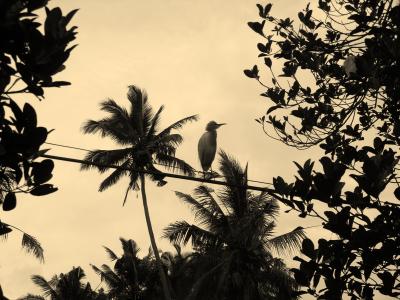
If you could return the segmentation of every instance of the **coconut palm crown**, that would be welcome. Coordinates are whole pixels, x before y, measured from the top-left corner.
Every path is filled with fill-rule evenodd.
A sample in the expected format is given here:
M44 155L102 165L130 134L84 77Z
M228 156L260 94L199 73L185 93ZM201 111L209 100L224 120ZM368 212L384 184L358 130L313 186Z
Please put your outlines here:
M214 299L291 299L291 291L296 290L296 284L282 261L273 257L272 253L289 252L300 247L305 234L301 228L297 228L285 234L274 236L274 230L276 226L276 219L279 209L277 201L265 192L257 194L251 193L247 188L247 167L243 170L237 161L228 155L224 151L220 151L220 171L227 183L220 191L215 191L209 187L202 185L196 188L193 195L176 192L179 198L190 206L195 216L195 225L183 220L170 224L164 231L164 237L175 243L184 245L191 241L193 248L202 256L203 275L197 281L192 290L192 295L187 299L202 299L207 296L201 294L211 288Z
M190 165L175 156L176 150L183 140L182 135L170 131L180 129L184 124L198 119L197 114L182 119L159 131L160 116L165 106L160 107L155 114L149 103L146 92L131 84L127 96L131 104L129 111L119 105L113 99L108 99L100 104L100 109L110 115L100 120L87 120L82 127L85 134L93 134L98 133L103 137L108 137L124 148L112 150L93 150L86 155L85 160L103 165L117 165L131 170L116 169L100 183L99 191L103 191L116 183L124 174L129 176L130 182L126 192L124 204L127 198L128 191L132 189L138 190L139 171L149 171L148 177L160 185L165 184L164 177L155 165L159 164L168 169L177 170L187 175L194 176L194 170ZM94 168L103 173L110 169L105 166L95 166L86 164L81 166L82 170Z

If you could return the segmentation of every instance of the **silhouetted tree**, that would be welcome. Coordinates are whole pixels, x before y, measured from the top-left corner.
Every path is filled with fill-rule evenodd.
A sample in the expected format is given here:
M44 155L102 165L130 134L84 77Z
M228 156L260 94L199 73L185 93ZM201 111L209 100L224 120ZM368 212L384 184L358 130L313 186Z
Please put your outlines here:
M119 256L109 248L105 247L111 261L115 262L113 267L104 264L100 267L92 266L94 270L100 277L107 287L107 295L110 299L123 300L154 300L162 298L162 290L158 278L156 263L152 249L143 259L138 257L139 248L133 240L127 240L120 238L123 250L123 255ZM160 257L169 282L173 298L176 300L184 299L191 287L193 282L193 278L190 273L189 262L191 255L182 253L180 247L175 244L176 253L175 255L169 252L163 252Z
M164 106L161 106L155 114L148 102L147 94L135 86L129 86L128 97L131 105L129 113L125 108L119 106L114 100L109 99L101 103L101 109L111 115L98 121L90 120L83 125L83 133L100 133L102 137L109 137L124 148L113 150L95 150L88 153L84 159L98 164L109 165L117 165L131 170L116 169L101 183L99 191L103 191L113 185L124 175L129 176L130 182L127 189L124 201L125 202L129 191L139 189L138 181L140 181L140 187L146 221L152 247L158 266L163 287L165 299L170 300L167 280L162 267L151 223L147 202L147 198L145 190L145 174L160 185L165 185L163 173L154 166L156 162L169 169L175 169L191 176L194 174L192 167L182 160L175 157L176 148L180 145L184 138L179 134L172 134L171 131L178 129L188 122L197 120L197 115L189 116L174 123L163 130L158 131L159 122ZM110 169L106 167L88 165L82 165L82 169L96 168L102 173Z
M111 299L124 300L132 299L133 300L156 299L162 297L162 289L157 278L157 268L152 251L145 257L141 259L138 256L139 249L135 241L131 240L120 239L123 251L123 255L120 257L109 248L105 247L111 261L115 261L113 268L112 268L105 264L100 267L92 266L95 272L100 276L102 281L107 285L107 294Z
M281 19L270 15L272 4L258 5L261 22L249 22L249 26L263 37L263 42L257 45L267 70L271 77L271 84L261 79L258 66L244 71L247 76L255 79L267 89L262 95L270 104L266 115L257 120L269 136L271 128L275 138L301 150L318 144L326 153L320 160L322 170L314 168L314 163L309 160L303 165L296 163L299 172L294 182L288 184L280 177L274 178L275 196L303 217L316 217L321 220L324 228L335 235L331 240L320 239L317 246L308 239L303 242L302 249L304 256L294 258L300 262L299 268L294 270L297 282L307 288L302 293L310 293L322 299L342 299L344 292L354 299L372 299L375 292L394 297L400 297L400 274L399 270L400 252L400 205L400 188L398 182L400 134L400 43L399 39L400 11L397 1L383 0L319 0L316 14L309 5L298 14L298 22L290 18ZM322 288L318 285L322 277L326 285ZM351 184L345 185L345 178L354 180Z
M64 69L64 63L68 58L73 47L68 48L69 43L75 39L76 27L66 28L76 11L75 9L63 17L60 7L50 9L46 6L48 1L22 0L0 0L0 34L1 38L0 47L0 204L5 212L14 209L17 203L16 193L28 193L35 196L42 196L53 192L58 189L48 182L51 178L54 165L51 160L46 159L39 162L36 158L47 150L38 150L47 138L48 132L46 128L37 126L37 116L33 107L26 102L22 109L13 99L14 95L34 95L40 100L44 95L44 89L50 87L59 87L70 83L63 81L53 81L53 76ZM43 256L43 250L35 239L22 231L23 235L22 246L42 260ZM16 227L0 221L0 234L4 237ZM45 12L43 25L38 20L37 11Z
M197 280L194 284L187 299L292 299L291 294L296 288L294 280L282 261L272 256L271 251L282 252L299 248L305 235L300 227L286 234L273 237L273 232L276 226L275 219L279 209L276 200L263 192L256 195L247 190L247 166L244 171L235 159L220 151L220 169L222 176L226 179L227 186L217 192L207 186L201 185L196 189L193 196L177 192L177 196L184 202L190 205L199 225L190 224L185 221L178 221L168 226L164 232L164 236L172 242L184 245L191 241L192 245L199 255L193 259L197 260Z
M42 300L46 299L53 300L107 300L106 296L102 293L99 294L93 291L89 283L84 284L80 281L85 277L84 271L80 267L74 268L66 274L55 275L49 282L44 277L37 275L32 276L32 280L36 285L40 287L44 296L40 296L29 294L17 300Z

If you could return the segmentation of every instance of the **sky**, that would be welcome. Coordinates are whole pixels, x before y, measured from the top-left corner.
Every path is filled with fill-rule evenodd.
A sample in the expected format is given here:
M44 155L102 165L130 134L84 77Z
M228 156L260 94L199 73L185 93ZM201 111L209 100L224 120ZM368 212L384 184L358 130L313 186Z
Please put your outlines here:
M199 170L197 143L207 123L212 120L228 124L218 130L218 147L237 158L243 166L249 163L249 179L271 182L273 177L281 176L289 180L295 175L296 169L293 161L302 162L319 154L319 149L299 151L264 136L260 125L253 120L265 114L266 100L258 95L264 91L256 82L245 77L242 71L258 62L256 45L261 39L247 26L247 22L258 20L257 2L248 0L194 1L175 0L155 1L119 0L111 2L103 0L67 1L52 0L50 6L60 6L64 12L80 8L70 24L78 26L77 47L73 51L64 71L56 79L70 81L72 86L47 90L45 100L32 102L38 113L40 125L55 130L47 137L49 142L90 149L112 149L116 147L111 141L95 136L82 134L81 127L86 119L97 119L103 116L99 109L99 102L110 98L127 107L127 85L135 84L148 92L150 104L155 108L166 105L162 117L161 128L183 117L199 113L200 121L187 125L181 132L185 141L176 154ZM45 250L45 264L41 263L32 256L25 253L20 246L22 236L16 231L10 234L7 240L0 243L0 282L7 297L14 299L28 293L40 293L29 278L35 273L49 279L55 274L68 272L73 266L81 266L86 272L88 280L94 288L101 281L91 269L90 264L99 265L109 262L103 244L121 254L119 237L135 239L145 255L150 244L145 223L140 195L132 191L124 208L122 203L127 183L126 179L100 194L97 188L104 177L93 171L80 172L78 164L55 161L54 177L51 182L59 188L57 192L44 197L19 197L16 210L2 213L2 221L19 227L38 239ZM147 192L155 235L160 237L165 226L172 222L183 219L193 221L191 211L176 198L174 191L189 193L196 187L196 183L171 179L162 189L149 182ZM318 220L298 219L295 214L284 214L283 208L276 233L283 233L300 226L316 225ZM281 17L294 16L305 5L306 1L274 0L273 13ZM83 159L85 152L49 146L49 154ZM314 239L325 234L318 226L306 232ZM158 247L163 250L172 250L167 240L158 239ZM287 257L288 266L294 263Z

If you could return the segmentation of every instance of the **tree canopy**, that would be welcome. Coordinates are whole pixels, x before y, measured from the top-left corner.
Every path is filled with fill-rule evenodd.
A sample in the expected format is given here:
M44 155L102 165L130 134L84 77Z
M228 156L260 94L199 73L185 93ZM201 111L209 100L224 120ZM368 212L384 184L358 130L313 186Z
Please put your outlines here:
M306 288L302 291L326 299L341 299L344 292L354 299L371 299L378 293L394 297L400 296L400 252L399 220L400 212L400 189L398 181L400 134L400 82L399 45L400 7L393 1L363 0L319 0L317 8L308 4L298 15L297 19L275 17L271 14L272 4L257 5L261 21L249 22L249 27L264 39L257 46L268 75L263 76L258 66L244 71L247 76L256 79L266 90L260 95L266 98L268 105L267 113L257 120L266 134L298 149L305 149L318 144L326 153L319 160L319 168L310 159L303 164L297 163L298 172L293 183L278 177L274 178L274 188L281 195L280 200L304 218L315 217L320 219L324 228L334 234L331 240L320 239L316 245L308 239L303 242L302 257L295 257L300 263L299 268L294 270L297 282ZM321 277L324 282L323 287L319 284ZM270 83L265 82L267 77L271 79Z
M35 110L31 104L25 103L22 108L14 99L16 95L26 98L34 96L40 100L44 98L44 92L46 88L66 86L70 83L65 81L57 81L52 78L65 68L64 64L74 47L68 45L75 39L76 27L67 28L69 23L77 10L72 11L64 15L59 7L48 9L46 0L38 1L34 0L22 1L0 0L0 143L0 204L5 212L12 210L17 206L17 193L28 193L34 196L41 196L54 192L58 189L49 183L54 166L53 161L46 159L39 161L38 156L46 151L39 149L46 140L49 132L46 128L38 125L38 118ZM5 236L14 229L22 231L23 235L22 245L43 261L43 250L37 240L16 227L0 220L0 235ZM38 13L45 13L43 24L38 21Z
M275 199L266 193L253 194L247 188L247 166L244 170L234 158L222 151L220 151L220 167L221 175L225 178L227 185L220 190L216 191L204 185L197 187L192 195L176 192L177 196L185 203L189 205L195 216L196 224L191 224L184 220L180 220L167 226L164 231L164 236L174 243L185 245L190 241L197 255L197 277L187 299L294 299L291 293L297 289L290 273L280 259L273 257L272 252L280 254L298 249L305 235L300 227L282 235L274 236L273 233L276 226L276 217L279 211L279 207Z

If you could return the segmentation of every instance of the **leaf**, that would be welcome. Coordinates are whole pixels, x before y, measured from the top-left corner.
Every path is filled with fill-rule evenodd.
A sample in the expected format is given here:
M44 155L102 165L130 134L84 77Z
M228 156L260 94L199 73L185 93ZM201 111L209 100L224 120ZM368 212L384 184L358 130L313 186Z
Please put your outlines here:
M265 20L264 19L261 23L257 22L248 22L248 26L254 31L259 34L265 37L264 32L263 34L263 29L265 22Z
M257 64L256 66L255 64L251 70L249 69L244 70L244 73L247 77L252 78L257 78L257 79L259 78L258 74L259 72Z
M264 58L264 62L267 67L271 68L272 64L272 61L269 57L265 57L267 58Z
M268 114L272 112L277 109L282 108L282 106L280 105L276 105L271 107L267 110L266 114Z
M288 184L286 183L282 177L278 176L277 178L273 178L273 185L276 191L280 194L284 195L288 195L290 192L290 188Z
M397 187L394 192L395 197L399 200L400 200L400 187Z
M9 234L12 230L13 229L9 228L8 224L2 223L0 220L0 236L4 237L2 238L7 238L8 232Z
M266 17L269 13L272 7L272 5L273 4L269 3L265 6L264 13Z
M3 205L3 209L4 211L8 211L13 210L16 206L16 197L14 192L8 192L4 199Z
M48 132L47 133L47 129L43 127L38 127L34 129L34 131L29 134L29 140L32 145L36 147L38 147L44 143L46 141Z
M23 109L23 117L24 119L25 127L34 129L37 125L37 118L35 110L29 103L25 103Z
M54 168L54 163L53 161L49 159L45 159L39 163L34 163L32 169L33 181L34 179L35 184L41 184L46 182L52 178L52 174L51 174Z
M54 192L58 190L59 189L55 187L51 184L44 184L36 187L30 191L30 194L36 196L41 196L49 194Z
M71 85L71 83L66 81L55 81L51 82L45 82L40 85L43 87L58 87Z
M376 150L376 153L381 153L383 151L384 147L384 142L378 137L376 137L373 142L375 150Z
M303 240L302 245L302 253L306 255L307 257L311 258L315 258L315 250L313 242L309 239L307 238Z
M264 7L260 4L256 4L257 8L258 6L259 11L259 15L261 18L265 18L266 14L265 16L264 9Z

